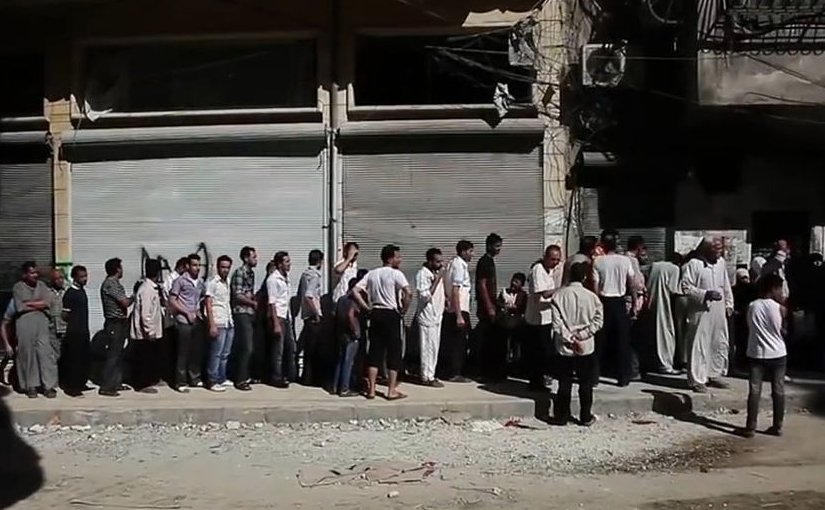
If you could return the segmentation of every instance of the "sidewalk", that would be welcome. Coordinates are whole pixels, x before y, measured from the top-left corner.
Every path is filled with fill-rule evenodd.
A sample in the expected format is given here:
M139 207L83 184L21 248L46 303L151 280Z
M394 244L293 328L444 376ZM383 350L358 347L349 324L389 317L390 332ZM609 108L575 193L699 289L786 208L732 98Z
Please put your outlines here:
M4 398L17 424L26 427L37 424L86 425L133 425L149 423L223 423L227 422L254 423L344 422L351 420L456 417L482 419L535 416L547 417L551 394L541 395L529 392L522 382L512 381L496 385L446 383L443 390L406 384L401 387L410 397L392 403L379 398L369 401L359 397L346 399L329 395L321 389L294 385L286 390L257 385L251 392L241 392L231 388L224 393L213 393L203 389L194 389L188 394L179 394L160 386L158 394L150 395L126 391L118 398L107 398L90 391L80 398L72 398L60 393L56 399L28 399L24 395L12 394ZM594 409L598 415L652 411L668 414L719 409L744 409L747 392L747 381L730 379L731 388L698 395L687 390L683 378L658 377L650 383L634 383L623 389L603 382L596 391ZM808 385L787 384L786 391L789 409L812 405L813 388L825 389L819 382ZM765 386L763 398L767 406L770 396L769 387Z

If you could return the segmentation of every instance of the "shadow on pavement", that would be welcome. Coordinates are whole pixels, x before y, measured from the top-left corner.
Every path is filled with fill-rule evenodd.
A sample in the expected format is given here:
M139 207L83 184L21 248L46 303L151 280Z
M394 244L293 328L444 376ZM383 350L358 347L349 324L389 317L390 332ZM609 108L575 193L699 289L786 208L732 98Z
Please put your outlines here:
M535 418L544 422L549 422L550 418L551 402L554 396L548 389L546 392L539 392L531 390L526 382L511 380L498 383L483 383L478 388L494 394L534 400Z
M40 458L37 452L18 435L12 422L11 413L4 399L8 391L0 387L0 420L0 508L6 508L33 495L41 488L44 482L44 474L40 464Z
M641 391L651 395L654 399L652 411L658 414L672 417L677 420L687 423L699 425L712 430L738 436L742 434L742 428L734 425L698 415L694 410L692 397L689 394L681 392L671 392L659 390L646 389Z

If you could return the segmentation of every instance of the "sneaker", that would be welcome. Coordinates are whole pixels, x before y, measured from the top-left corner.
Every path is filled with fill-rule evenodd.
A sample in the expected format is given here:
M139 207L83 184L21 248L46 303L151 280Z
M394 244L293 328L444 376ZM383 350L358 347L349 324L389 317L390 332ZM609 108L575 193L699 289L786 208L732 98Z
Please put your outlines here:
M97 391L100 396L113 397L119 397L120 395L118 391L114 390L101 389Z
M44 396L49 399L53 399L57 397L57 391L52 388L44 391Z
M244 391L244 392L253 390L249 382L243 382L235 385L235 388L240 391Z
M707 393L708 391L707 387L705 385L701 384L696 384L691 387L692 391L696 393Z
M444 384L440 381L436 379L432 379L434 380L427 381L424 385L434 388L444 388Z
M180 385L174 385L176 386L172 386L172 390L178 393L186 394L189 393L189 389L184 386Z
M226 391L226 389L223 385L219 384L214 384L207 387L209 391L221 393Z
M279 381L272 382L272 386L276 388L283 389L288 389L290 385L291 384L287 381L283 380Z
M595 424L598 420L598 417L595 415L591 415L591 417L587 420L580 420L579 424L584 427L590 427Z
M196 381L189 385L190 388L203 388L204 386L203 382L201 381Z
M765 430L766 434L778 437L781 437L783 434L782 427L772 426Z
M710 379L708 383L708 386L715 388L722 389L729 389L731 385L722 379Z
M357 397L361 395L357 392L350 390L346 390L348 391L341 392L337 395L340 396L338 397L345 398Z
M233 387L233 383L231 381L227 380L226 380L219 384L225 388L229 388Z

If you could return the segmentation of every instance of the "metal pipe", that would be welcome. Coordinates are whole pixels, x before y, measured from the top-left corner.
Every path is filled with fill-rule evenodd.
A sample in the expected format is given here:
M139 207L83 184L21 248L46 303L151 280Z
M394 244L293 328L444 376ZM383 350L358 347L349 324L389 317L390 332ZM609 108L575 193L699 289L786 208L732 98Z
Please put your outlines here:
M329 45L330 51L330 62L329 119L327 156L328 162L328 187L329 199L327 232L328 252L327 256L328 280L331 287L334 267L336 261L339 241L339 225L337 220L338 198L338 183L339 179L337 161L338 157L337 144L339 125L338 117L339 83L339 61L341 8L340 0L332 0L331 9L331 25Z

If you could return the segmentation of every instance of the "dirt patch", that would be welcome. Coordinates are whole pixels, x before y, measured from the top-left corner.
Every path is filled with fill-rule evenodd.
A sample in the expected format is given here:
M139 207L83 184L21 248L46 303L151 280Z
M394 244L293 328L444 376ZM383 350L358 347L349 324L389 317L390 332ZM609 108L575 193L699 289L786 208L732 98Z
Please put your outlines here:
M776 510L820 510L825 507L825 492L805 491L798 492L788 491L754 494L732 494L719 497L690 500L671 500L652 503L641 507L647 510L706 510L710 508L723 508L727 510L755 510L759 509Z

